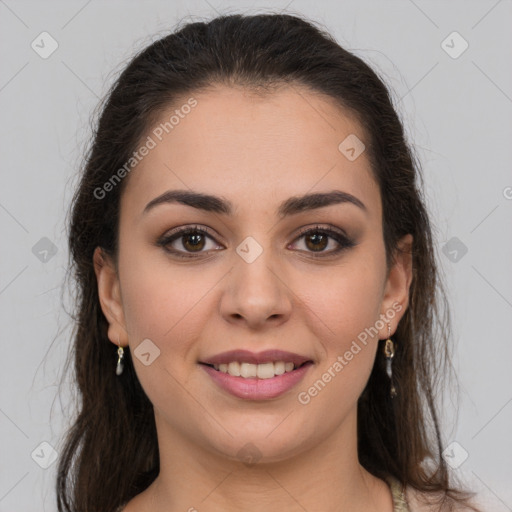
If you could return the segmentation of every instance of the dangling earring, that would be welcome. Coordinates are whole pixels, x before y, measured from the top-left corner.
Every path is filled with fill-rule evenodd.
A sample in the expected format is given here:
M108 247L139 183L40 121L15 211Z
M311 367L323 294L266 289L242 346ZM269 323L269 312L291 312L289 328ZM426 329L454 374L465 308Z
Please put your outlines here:
M390 335L391 329L390 325L388 323L388 338L385 343L384 349L384 353L386 358L386 372L391 382L391 388L390 395L392 399L397 396L396 388L393 383L392 374L392 360L394 356L395 352L394 342L390 339Z
M118 343L119 347L117 351L118 355L118 359L116 369L116 375L118 376L122 374L124 367L123 360L124 356L124 352L123 347L120 346L119 337L118 338Z

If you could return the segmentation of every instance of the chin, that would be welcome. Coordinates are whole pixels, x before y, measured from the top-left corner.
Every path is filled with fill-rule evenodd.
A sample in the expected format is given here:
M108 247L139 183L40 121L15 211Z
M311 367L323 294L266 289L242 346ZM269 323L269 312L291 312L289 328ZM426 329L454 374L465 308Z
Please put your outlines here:
M227 429L233 436L225 435L220 439L206 441L216 455L220 455L228 459L241 462L248 466L256 464L275 463L288 460L306 450L309 443L314 444L312 436L308 436L303 432L297 432L288 425L280 431L275 422L272 428L259 429L254 428L249 431L245 428L238 431L232 427Z

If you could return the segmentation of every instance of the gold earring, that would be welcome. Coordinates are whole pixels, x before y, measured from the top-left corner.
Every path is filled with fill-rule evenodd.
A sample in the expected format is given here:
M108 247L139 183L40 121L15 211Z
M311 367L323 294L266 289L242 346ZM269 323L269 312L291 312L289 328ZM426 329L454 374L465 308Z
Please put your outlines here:
M386 372L391 382L391 388L390 392L391 398L397 397L397 392L395 387L393 383L392 372L392 360L394 356L395 352L395 348L394 343L390 338L391 327L388 323L388 338L385 343L384 349L384 353L386 358Z
M118 335L118 342L119 348L117 349L118 359L116 369L116 375L118 376L122 374L124 367L123 360L124 356L124 352L123 347L120 346L119 337Z

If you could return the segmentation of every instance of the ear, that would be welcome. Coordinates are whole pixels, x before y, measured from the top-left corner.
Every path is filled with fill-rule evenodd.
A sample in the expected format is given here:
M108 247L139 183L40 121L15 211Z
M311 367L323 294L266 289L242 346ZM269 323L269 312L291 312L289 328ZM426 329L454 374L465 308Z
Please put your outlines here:
M96 247L93 257L94 268L97 280L98 288L98 292L101 308L109 324L108 332L108 336L111 342L118 346L118 341L121 346L128 346L128 338L126 329L118 276L112 258L100 247Z
M385 285L383 298L381 306L381 318L387 318L391 329L391 335L395 332L398 324L407 309L409 302L409 295L413 272L412 257L412 250L413 238L411 234L407 234L399 240L392 265L389 270ZM388 329L386 325L380 334L382 339L388 338Z

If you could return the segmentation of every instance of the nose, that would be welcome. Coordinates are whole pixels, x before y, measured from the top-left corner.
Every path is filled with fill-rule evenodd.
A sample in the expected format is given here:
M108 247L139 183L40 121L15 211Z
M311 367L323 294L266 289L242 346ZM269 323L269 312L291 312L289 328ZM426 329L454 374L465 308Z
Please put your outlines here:
M270 250L265 250L257 259L249 263L236 256L235 263L233 267L226 278L226 287L222 295L220 307L221 314L227 322L237 324L244 324L251 329L260 330L267 326L276 327L287 321L291 314L293 294L287 282L286 274L276 262Z

